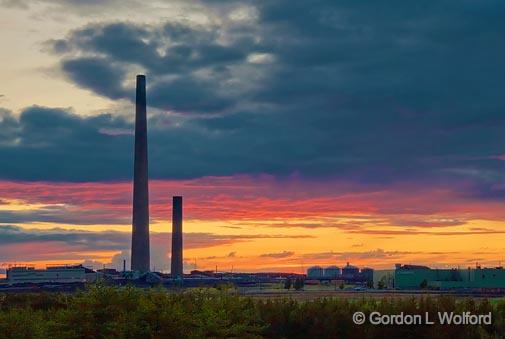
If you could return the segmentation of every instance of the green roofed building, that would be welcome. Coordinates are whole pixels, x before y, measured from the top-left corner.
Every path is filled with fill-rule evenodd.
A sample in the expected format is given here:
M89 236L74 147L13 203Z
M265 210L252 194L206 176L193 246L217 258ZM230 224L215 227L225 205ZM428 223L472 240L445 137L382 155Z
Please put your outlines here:
M394 284L396 289L420 289L424 288L443 289L456 289L460 288L471 289L479 289L486 288L490 289L505 288L505 270L503 267L489 268L481 268L481 267L461 269L457 268L449 269L432 269L425 266L396 264L394 278Z

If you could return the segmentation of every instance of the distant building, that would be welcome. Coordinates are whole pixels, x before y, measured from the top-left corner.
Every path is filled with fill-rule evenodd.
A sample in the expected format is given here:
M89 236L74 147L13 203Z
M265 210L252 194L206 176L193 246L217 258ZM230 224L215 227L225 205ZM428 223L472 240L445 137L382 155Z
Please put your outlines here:
M120 275L121 273L122 272L118 272L115 268L104 268L102 269L98 269L97 272L106 275L112 275L110 276Z
M357 278L359 273L359 268L348 263L347 264L346 266L342 268L342 277L346 280L352 280Z
M391 269L386 269L388 270L374 270L373 273L373 284L374 288L379 289L390 289L394 288L394 280L395 270Z
M313 266L307 269L307 278L310 279L318 279L323 278L323 268L319 266Z
M335 266L329 266L325 268L323 273L323 277L329 279L337 279L339 276L340 278L341 271L339 267Z
M328 280L341 280L347 283L354 283L358 284L371 283L373 282L373 269L369 268L363 268L360 273L360 269L358 267L348 264L341 269L338 267L333 265L325 268L324 269L320 266L314 266L310 267L307 271L307 280L317 280L321 281Z
M364 267L366 268L362 268L360 274L362 278L362 280L368 283L373 283L374 270L372 268Z
M65 283L86 282L86 277L87 273L94 272L80 265L76 265L74 266L51 266L46 269L36 269L32 267L14 267L7 269L7 280L9 284L30 283L45 283L52 282Z
M501 289L505 288L505 271L502 267L490 268L482 268L479 266L475 268L459 269L454 268L450 269L432 269L426 266L408 265L396 265L394 276L394 280L395 288L402 289L418 289L423 288L442 289L456 289L460 288L471 289Z

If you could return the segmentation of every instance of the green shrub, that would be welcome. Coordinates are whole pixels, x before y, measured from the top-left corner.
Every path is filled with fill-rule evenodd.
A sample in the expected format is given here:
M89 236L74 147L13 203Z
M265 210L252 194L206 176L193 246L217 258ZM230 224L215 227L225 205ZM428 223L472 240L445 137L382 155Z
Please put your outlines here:
M379 337L408 338L501 338L505 332L505 302L501 300L458 299L449 296L431 297L361 298L351 299L335 297L303 301L291 299L255 299L236 295L236 291L228 288L181 290L175 292L161 288L141 289L130 287L114 287L98 284L75 294L39 293L0 294L0 338L253 338L257 337L278 338L374 338ZM489 325L474 326L470 325L461 326L433 325L399 326L355 325L352 320L352 313L360 311L368 315L374 310L384 314L420 314L429 313L434 320L438 311L462 313L468 311L474 314L493 313L493 323Z

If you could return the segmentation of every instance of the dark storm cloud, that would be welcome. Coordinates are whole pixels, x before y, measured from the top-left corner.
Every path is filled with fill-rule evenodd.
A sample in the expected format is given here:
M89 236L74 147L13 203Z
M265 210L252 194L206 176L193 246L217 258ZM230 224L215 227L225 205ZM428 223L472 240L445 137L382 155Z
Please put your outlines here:
M114 99L128 96L122 88L124 68L135 65L147 70L150 81L154 83L149 89L151 106L166 109L172 109L185 112L217 112L229 107L235 99L226 94L226 86L221 83L230 80L226 67L244 62L250 51L251 37L239 38L230 47L219 44L218 27L209 30L170 23L165 24L159 27L141 26L125 23L112 23L102 25L90 26L73 32L67 40L54 40L47 42L55 54L86 53L88 57L70 58L62 62L62 71L80 86L92 90L98 94ZM200 76L195 71L204 71L208 75ZM129 93L133 93L133 89L129 88Z
M66 38L52 41L53 52L61 56L61 70L75 84L111 99L130 98L134 88L125 75L135 69L144 69L148 76L148 102L152 107L174 111L177 115L155 115L151 120L150 145L152 172L155 177L189 177L243 173L301 174L308 176L338 176L365 182L387 183L398 180L417 180L422 183L453 179L469 180L476 183L473 194L494 199L505 196L496 184L504 180L505 162L496 157L505 153L505 104L502 99L501 81L505 76L503 43L505 4L500 1L424 1L420 3L397 1L387 5L371 1L276 1L264 2L202 2L214 9L218 7L223 13L241 3L256 6L257 22L202 26L169 22L157 25L138 25L120 22L92 24L69 33ZM122 136L105 136L98 132L104 122L94 121L88 139L77 138L83 124L90 127L91 121L83 118L71 133L55 147L46 145L40 139L38 152L58 153L61 159L86 168L69 175L56 170L43 170L39 177L51 180L69 179L86 180L128 177L131 140ZM29 162L33 152L26 150L22 124L4 119L12 127L6 132L18 137L10 141L11 149L0 148L1 155L13 159L11 151L20 151L19 161L0 169L3 177L36 178L21 167ZM69 147L80 139L79 160ZM90 152L106 159L99 164L92 164ZM52 168L49 161L40 160L42 169ZM117 119L111 125L125 123Z
M170 81L161 81L149 88L150 93L149 102L154 105L158 105L160 108L173 109L185 112L197 112L218 111L224 109L230 104L230 100L224 98L220 98L214 90L214 84L207 81L199 81L195 79L188 78L188 79L182 78Z
M124 89L121 84L124 79L124 71L118 66L114 66L111 61L104 58L77 58L62 62L62 68L69 78L78 85L87 88L92 88L98 93L112 99L119 99L128 97L132 97L131 92ZM55 49L61 48L56 45Z
M33 210L10 211L6 210L0 210L0 223L14 223L19 224L36 223L40 222L47 223L70 224L77 225L94 225L98 224L117 225L126 225L131 221L131 217L122 217L108 214L104 209L99 209L95 208L90 211L81 211L76 208L68 208L64 206L59 205L55 206L46 206Z
M116 118L109 114L89 117L82 117L64 110L34 106L23 110L18 118L7 112L0 116L0 158L3 159L0 169L2 178L34 180L66 180L81 181L106 179L110 180L128 176L130 172L131 158L131 135L110 135L102 132L102 129L113 128L132 128L129 124L120 118ZM117 172L116 167L124 171Z
M4 225L0 227L0 244L5 245L38 242L42 244L52 242L63 242L69 246L75 246L81 249L92 250L117 250L125 248L129 242L131 235L125 232L106 231L98 232L91 232L72 230L67 230L56 228L48 230L25 229L17 226Z

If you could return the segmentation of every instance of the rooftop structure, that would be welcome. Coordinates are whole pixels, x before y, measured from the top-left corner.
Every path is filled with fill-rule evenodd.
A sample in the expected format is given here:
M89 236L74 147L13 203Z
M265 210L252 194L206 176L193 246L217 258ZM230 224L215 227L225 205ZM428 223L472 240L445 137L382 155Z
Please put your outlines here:
M72 266L50 266L45 269L35 269L34 267L20 266L7 269L7 280L9 284L30 283L41 283L54 282L63 283L86 282L86 274L90 270L80 265L74 265Z
M329 266L324 269L323 277L326 278L331 279L335 279L339 277L341 273L341 271L339 267L335 266Z
M343 278L347 279L351 279L358 275L359 271L359 268L355 266L349 264L349 261L342 269L342 274Z
M324 271L322 267L318 266L312 266L307 269L307 278L310 279L319 279L323 277Z
M404 265L397 265L394 274L394 282L395 288L402 289L418 289L422 288L443 289L456 289L460 288L471 289L500 289L505 288L505 271L502 267L490 268L483 268L481 267L461 269L457 268L443 269L432 269L426 266Z

